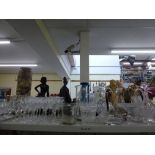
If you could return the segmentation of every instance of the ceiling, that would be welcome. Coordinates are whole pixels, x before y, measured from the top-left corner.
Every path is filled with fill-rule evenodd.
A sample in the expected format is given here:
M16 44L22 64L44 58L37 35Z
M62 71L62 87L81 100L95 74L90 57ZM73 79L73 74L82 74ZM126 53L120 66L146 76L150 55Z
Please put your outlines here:
M72 44L76 43L79 39L79 33L82 31L90 31L90 54L98 55L101 54L110 54L110 49L121 48L147 48L155 49L155 20L109 20L105 19L101 20L63 20L49 19L47 20L42 20L46 27L51 37L55 43L55 49L60 55L64 53L65 49ZM66 75L66 71L64 69L53 48L51 48L48 42L43 34L36 24L35 20L24 20L0 20L0 38L8 38L12 40L11 45L0 46L0 63L36 63L40 65L36 68L33 68L33 72L40 73L57 73L61 75ZM0 73L7 72L5 73L17 72L19 68L0 68ZM152 59L155 55L145 54L147 55L138 55L135 59ZM77 51L79 48L77 46Z
M64 50L70 45L77 42L79 39L79 32L81 31L85 31L85 30L90 32L90 54L110 54L111 49L130 48L155 48L155 20L110 20L104 19L106 20L45 20L45 22L50 31L51 35L53 35L58 44L59 50L61 54L64 54ZM141 56L143 55L137 57L137 59L146 59L148 55Z
M0 46L0 63L4 63L23 64L38 64L38 67L32 68L33 73L57 73L62 76L67 76L65 71L63 67L61 65L56 56L50 47L46 40L42 34L35 21L36 20L1 20L0 26L1 25L0 29L1 28L0 32L3 32L3 37L1 38L11 38L12 41L10 45ZM0 68L0 73L11 73L18 72L19 68Z
M0 20L0 39L11 39L12 41L13 42L9 45L1 45L0 48L0 63L3 64L1 63L7 64L5 63L16 64L33 63L38 63L38 60L39 62L41 58L40 57L31 47L18 33L14 30L12 26L8 24L5 20ZM18 68L0 68L0 72L3 73L3 72L5 73L10 72L8 73L13 73L18 71Z

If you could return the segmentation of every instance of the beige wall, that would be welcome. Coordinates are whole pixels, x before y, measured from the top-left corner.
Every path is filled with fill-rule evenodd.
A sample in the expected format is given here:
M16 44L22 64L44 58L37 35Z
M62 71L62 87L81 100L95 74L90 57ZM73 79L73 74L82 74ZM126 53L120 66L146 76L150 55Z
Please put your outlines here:
M11 95L15 95L16 93L16 89L17 81L16 83L17 75L18 74L0 74L0 87L4 87L11 88Z
M15 95L16 93L17 78L17 74L0 74L0 87L7 87L11 88L12 92L11 95ZM36 96L37 94L34 89L35 86L39 84L40 84L39 80L42 76L46 76L47 78L47 80L62 80L58 75L54 74L33 74L32 77L32 85L31 94L32 96ZM50 89L50 93L59 93L60 88L62 87L62 81L48 81L47 84L48 84ZM36 81L37 79L38 81Z

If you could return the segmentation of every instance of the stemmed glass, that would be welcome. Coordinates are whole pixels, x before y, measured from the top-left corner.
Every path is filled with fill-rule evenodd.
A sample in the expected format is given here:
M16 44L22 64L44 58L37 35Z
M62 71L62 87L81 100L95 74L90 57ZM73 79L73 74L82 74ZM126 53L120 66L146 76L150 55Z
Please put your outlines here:
M24 121L24 123L48 123L52 121L59 122L61 118L62 114L62 108L64 103L64 99L61 97L36 97L22 96L18 96L16 97L12 97L9 103L8 104L4 103L0 105L0 114L6 112L17 117L16 120L17 121ZM6 107L8 108L5 108Z

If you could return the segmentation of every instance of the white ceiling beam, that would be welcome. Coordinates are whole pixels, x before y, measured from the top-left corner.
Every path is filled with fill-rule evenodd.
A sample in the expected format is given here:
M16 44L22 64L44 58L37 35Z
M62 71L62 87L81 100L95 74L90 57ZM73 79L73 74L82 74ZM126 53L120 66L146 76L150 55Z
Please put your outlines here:
M48 29L42 20L38 19L39 20L35 20L37 25L38 25L38 26L42 33L49 45L52 50L55 54L59 61L69 77L70 77L70 71L66 64L59 53L60 53L58 50L56 43L54 39L51 34L50 34Z
M69 78L68 74L60 62L54 51L52 49L46 39L38 26L35 21L36 20L7 20L7 21L14 29L24 40L24 41L30 45L30 46L40 57L37 62L38 66L41 66L41 68L40 72L44 72L44 68L47 71L49 71L45 73L51 73L51 71L56 73L61 77L65 76L68 78Z

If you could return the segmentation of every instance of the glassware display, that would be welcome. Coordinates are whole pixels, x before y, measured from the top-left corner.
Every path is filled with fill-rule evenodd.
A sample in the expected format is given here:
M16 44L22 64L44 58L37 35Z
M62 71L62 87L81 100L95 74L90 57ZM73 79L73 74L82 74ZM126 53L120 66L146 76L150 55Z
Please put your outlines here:
M62 109L63 113L63 124L75 124L75 120L76 122L74 115L74 110L76 109L72 108L75 106L72 104L65 104Z
M118 125L127 125L138 124L153 125L155 122L155 107L152 100L150 101L148 94L145 90L138 87L134 89L134 93L130 93L131 102L127 103L122 99L117 101L112 104L113 100L111 100L112 94L117 100L117 96L121 94L118 88L114 91L105 85L106 84L100 84L93 87L93 91L86 93L86 98L87 100L89 95L89 100L83 101L81 90L82 92L81 86L77 86L76 97L76 101L71 103L65 103L64 98L55 96L47 97L42 97L20 96L15 96L11 97L9 101L4 101L4 100L0 102L0 121L13 123L36 124L64 124L68 125L81 124Z
M0 105L0 115L10 115L14 118L15 117L20 119L22 118L26 120L28 120L32 122L33 120L39 122L44 122L49 117L51 117L52 120L54 118L55 120L62 116L62 110L61 110L64 103L64 101L62 97L36 97L18 96L14 96L16 97L12 97L9 102L1 102Z
M77 85L76 88L76 99L81 100L79 101L85 104L89 103L90 99L90 91L89 86L90 88L89 83L85 82L87 83L84 82L82 83L80 84L82 85Z

